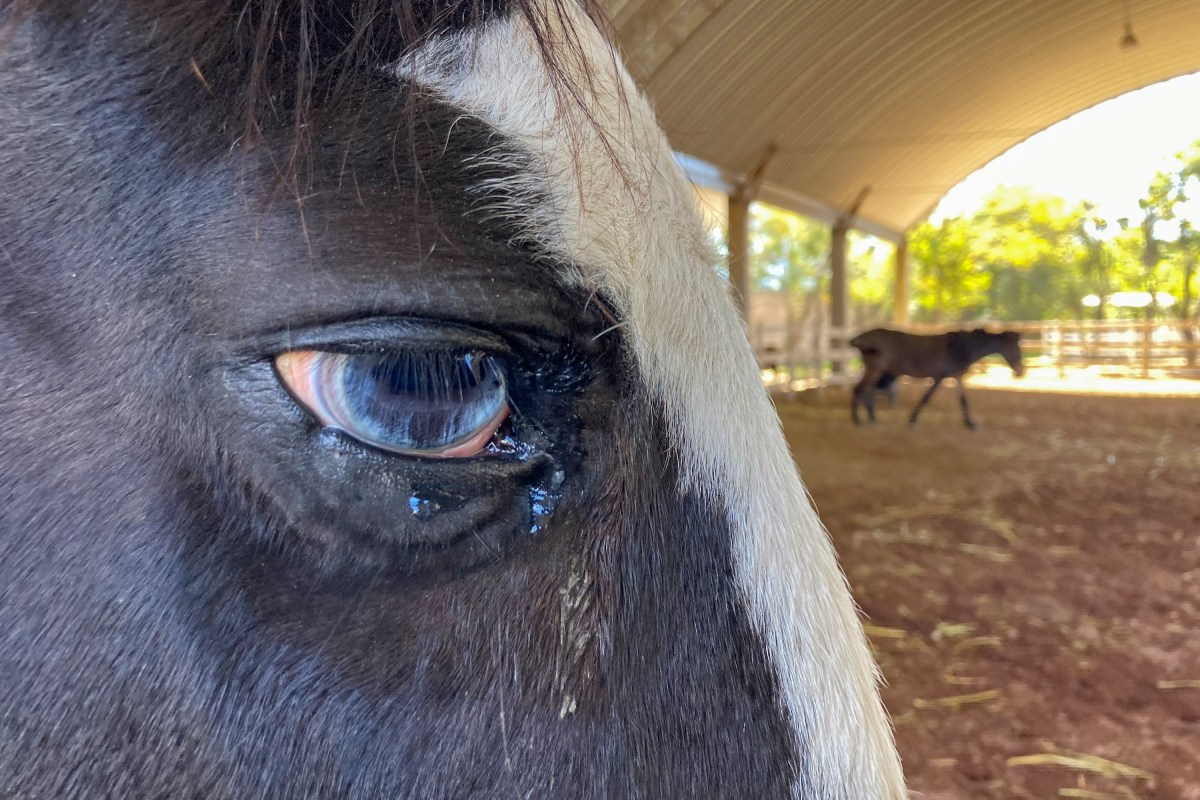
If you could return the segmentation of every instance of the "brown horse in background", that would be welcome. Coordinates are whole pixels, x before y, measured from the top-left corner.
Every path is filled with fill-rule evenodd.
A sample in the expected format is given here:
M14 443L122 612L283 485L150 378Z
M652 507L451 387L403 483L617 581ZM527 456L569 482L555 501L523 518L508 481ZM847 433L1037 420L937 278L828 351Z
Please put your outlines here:
M875 422L874 395L877 388L891 390L897 377L903 375L920 378L933 378L933 382L910 415L909 424L915 424L919 414L944 379L954 377L957 382L964 423L970 430L977 427L970 415L962 377L972 364L988 355L997 354L1002 356L1018 377L1024 373L1018 331L990 333L982 329L958 331L935 335L916 335L888 329L873 329L857 336L849 342L861 352L864 365L863 377L854 389L852 399L852 418L855 424L860 424L858 410L860 403L866 407L869 421Z

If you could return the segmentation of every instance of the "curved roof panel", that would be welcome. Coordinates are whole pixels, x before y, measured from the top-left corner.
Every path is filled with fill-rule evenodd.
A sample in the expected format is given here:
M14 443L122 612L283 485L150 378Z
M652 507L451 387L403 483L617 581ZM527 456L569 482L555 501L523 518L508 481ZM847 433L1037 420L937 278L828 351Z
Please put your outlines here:
M902 231L919 221L946 191L1005 150L1058 121L1102 101L1161 80L1200 70L1200 1L1184 0L842 0L605 0L630 67L647 90L676 149L740 175L751 171L773 142L779 148L764 171L767 186L799 194L833 208L846 208L869 185L861 216L891 230ZM1121 48L1127 9L1139 46Z

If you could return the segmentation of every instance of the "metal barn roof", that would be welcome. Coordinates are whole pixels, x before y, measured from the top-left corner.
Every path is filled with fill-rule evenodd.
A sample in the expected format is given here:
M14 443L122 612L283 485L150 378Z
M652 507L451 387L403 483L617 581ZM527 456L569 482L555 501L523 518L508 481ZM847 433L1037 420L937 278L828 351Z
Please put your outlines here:
M868 226L900 233L919 221L953 185L1015 144L1074 113L1134 89L1200 69L1200 0L849 0L604 0L630 67L647 90L675 147L737 177L753 170L773 142L779 148L765 168L763 199L804 210L806 203L832 211L847 208L865 187L870 187L859 214ZM1120 46L1127 15L1139 46Z

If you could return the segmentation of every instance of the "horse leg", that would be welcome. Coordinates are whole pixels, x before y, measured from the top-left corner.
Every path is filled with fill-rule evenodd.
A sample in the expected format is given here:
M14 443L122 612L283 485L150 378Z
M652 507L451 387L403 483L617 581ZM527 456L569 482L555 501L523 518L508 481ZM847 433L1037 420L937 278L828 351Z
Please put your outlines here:
M909 419L909 425L912 426L916 423L919 413L929 400L939 386L943 379L939 377L934 379L933 383L926 392L912 412Z
M874 401L876 385L883 373L874 365L867 363L864 367L864 373L859 383L855 385L852 395L852 419L855 425L861 424L858 414L858 406L862 403L867 409L869 422L874 423L875 419Z
M858 407L862 399L862 394L865 388L866 380L866 374L855 386L852 393L851 406L851 412L852 420L855 425L860 425L861 421L859 417Z
M977 424L971 419L967 399L965 393L965 387L961 375L957 380L959 398L963 416L963 422L968 429L973 430L977 430Z

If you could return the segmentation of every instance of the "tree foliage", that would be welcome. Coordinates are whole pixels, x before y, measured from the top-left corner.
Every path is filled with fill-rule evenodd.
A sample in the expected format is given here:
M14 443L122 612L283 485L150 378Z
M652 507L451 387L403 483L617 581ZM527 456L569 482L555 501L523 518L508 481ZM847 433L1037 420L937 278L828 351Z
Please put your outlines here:
M831 236L828 228L817 221L764 204L755 204L752 208L750 219L751 280L753 289L763 290L808 293L823 290L828 281L828 265Z
M1172 170L1157 172L1140 204L1144 215L1142 227L1144 243L1143 256L1147 283L1178 297L1179 302L1174 305L1179 318L1200 317L1200 303L1194 302L1197 295L1197 267L1200 260L1200 179L1200 140L1176 155Z
M1139 220L1105 220L1088 201L1072 205L1061 198L1019 187L998 187L975 214L922 224L911 233L910 244L916 278L913 295L916 318L923 321L964 321L983 318L1006 319L1082 318L1145 313L1108 308L1104 300L1115 292L1147 292L1156 298L1163 292L1174 300L1173 314L1195 316L1200 253L1200 145L1199 141L1177 156L1171 169L1156 174L1140 203L1144 217ZM1097 305L1083 304L1089 295ZM1151 314L1164 311L1152 305Z
M918 227L909 237L909 254L914 266L913 300L918 310L918 316L937 322L974 315L985 306L988 283L986 273L980 268L976 258L978 247L975 232L967 219L950 218L935 226L927 222Z
M1117 292L1165 293L1173 299L1169 308L1152 305L1149 313L1186 317L1200 317L1200 144L1199 140L1177 156L1169 168L1155 175L1140 202L1142 219L1104 220L1091 202L1070 203L1062 198L1021 187L998 187L975 213L921 224L909 234L909 255L912 268L912 310L915 321L956 323L987 319L1023 320L1141 315L1145 311L1113 308L1105 300ZM827 303L831 236L827 225L770 206L754 204L750 217L751 279L754 290L784 292L794 315L805 316ZM850 287L854 316L860 324L887 319L895 287L892 245L853 233L849 238Z

